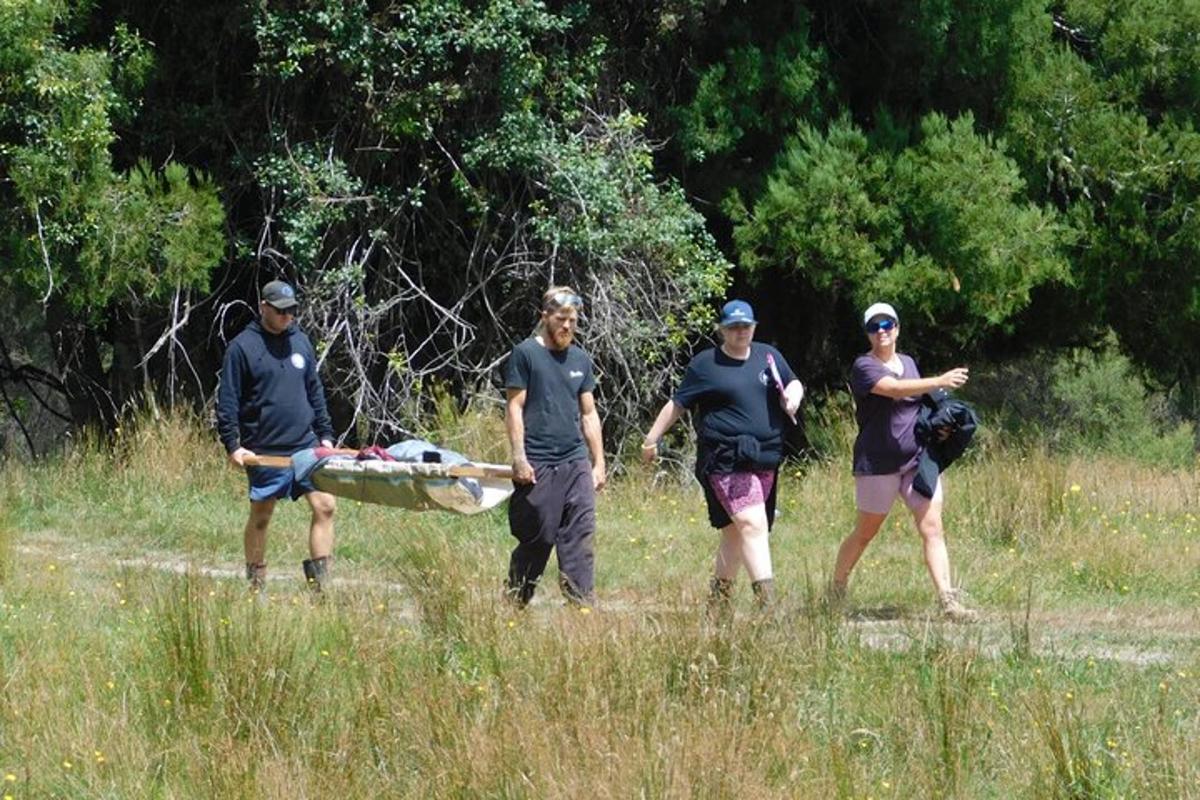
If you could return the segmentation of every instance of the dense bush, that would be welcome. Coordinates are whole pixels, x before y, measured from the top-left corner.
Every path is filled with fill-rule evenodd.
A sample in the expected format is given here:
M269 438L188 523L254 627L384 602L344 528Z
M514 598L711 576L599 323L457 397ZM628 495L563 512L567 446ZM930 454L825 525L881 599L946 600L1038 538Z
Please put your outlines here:
M1169 395L1151 389L1129 359L1115 350L1111 341L1099 349L1079 349L1058 353L1040 353L1002 364L975 368L966 394L978 404L988 424L989 436L1008 436L1061 452L1084 453L1108 453L1163 465L1184 466L1193 462L1193 426L1183 418Z
M318 345L337 429L352 437L389 437L436 411L435 386L446 386L461 408L475 392L496 394L504 354L532 326L539 294L550 283L572 282L588 299L585 339L601 367L600 396L610 439L646 421L732 285L763 309L764 332L819 389L837 386L860 337L853 310L874 299L892 300L906 320L937 332L920 338L930 360L978 360L1089 345L1111 329L1132 365L1192 420L1200 419L1200 157L1198 0L1071 0L1048 6L1039 0L782 2L545 3L520 0L426 0L397 4L331 2L160 4L131 0L79 3L16 0L0 8L0 237L7 257L0 282L16 313L0 316L0 411L23 450L39 450L35 413L114 427L123 409L152 399L202 405L211 397L223 343L249 319L258 286L277 276L297 282L305 298L301 322ZM1081 422L1078 436L1112 441Z

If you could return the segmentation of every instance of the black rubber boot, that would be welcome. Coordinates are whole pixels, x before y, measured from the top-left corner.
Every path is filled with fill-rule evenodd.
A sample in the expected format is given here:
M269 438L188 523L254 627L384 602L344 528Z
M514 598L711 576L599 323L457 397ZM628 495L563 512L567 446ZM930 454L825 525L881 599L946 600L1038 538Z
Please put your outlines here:
M245 575L249 583L251 593L262 595L266 594L267 566L265 563L253 563L247 562L245 565Z
M329 567L332 557L327 556L318 558L304 560L302 566L307 585L314 593L319 594L323 592L324 586L328 580Z
M756 599L759 610L767 610L771 608L774 602L773 577L752 582L751 586Z

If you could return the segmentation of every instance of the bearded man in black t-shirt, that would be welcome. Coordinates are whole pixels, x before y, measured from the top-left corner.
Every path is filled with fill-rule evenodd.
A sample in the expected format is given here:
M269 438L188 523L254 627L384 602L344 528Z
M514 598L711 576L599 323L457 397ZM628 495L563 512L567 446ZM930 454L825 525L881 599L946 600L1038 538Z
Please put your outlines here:
M515 490L509 505L510 532L519 541L511 556L507 584L509 595L521 608L531 601L552 549L557 553L561 590L570 602L585 606L594 603L594 572L595 494L607 481L600 420L593 397L595 381L591 358L573 342L583 301L571 287L557 285L544 293L538 327L533 336L519 343L509 356L506 379L506 428L512 452Z

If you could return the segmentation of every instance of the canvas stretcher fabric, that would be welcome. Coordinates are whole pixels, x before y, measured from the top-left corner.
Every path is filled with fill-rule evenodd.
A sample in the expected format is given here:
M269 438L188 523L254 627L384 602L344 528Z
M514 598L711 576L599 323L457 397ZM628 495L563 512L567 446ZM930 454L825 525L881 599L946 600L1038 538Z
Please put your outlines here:
M384 449L375 447L353 454L321 448L300 451L291 457L292 467L298 479L308 476L317 489L340 497L415 511L442 510L465 514L474 514L489 510L506 500L513 491L509 466L473 462L460 454L421 440L407 440Z

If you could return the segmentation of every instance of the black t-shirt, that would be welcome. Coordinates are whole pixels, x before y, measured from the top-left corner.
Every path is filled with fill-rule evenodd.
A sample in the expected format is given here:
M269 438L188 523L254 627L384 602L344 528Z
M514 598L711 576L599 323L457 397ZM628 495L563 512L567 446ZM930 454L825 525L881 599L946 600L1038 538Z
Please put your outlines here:
M796 376L777 349L767 344L752 342L749 357L745 360L732 359L719 348L706 349L693 358L673 398L675 403L696 413L696 431L703 438L707 435L728 438L750 435L764 444L777 442L781 439L785 414L780 404L779 393L768 367L767 356L772 355L785 388Z
M573 345L562 351L550 350L531 337L517 345L510 355L507 369L506 388L526 390L524 413L526 455L530 462L539 465L552 465L587 457L587 450L582 435L580 419L579 395L594 391L595 381L591 360L580 347Z

